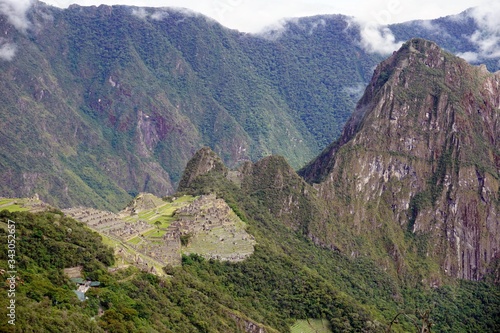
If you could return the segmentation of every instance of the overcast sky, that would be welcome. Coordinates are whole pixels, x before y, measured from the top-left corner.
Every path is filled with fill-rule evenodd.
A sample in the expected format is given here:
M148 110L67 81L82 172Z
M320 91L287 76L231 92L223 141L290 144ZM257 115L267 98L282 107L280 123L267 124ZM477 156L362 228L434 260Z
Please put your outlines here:
M319 14L343 14L356 17L365 21L371 21L381 24L396 23L416 19L430 19L459 13L468 8L492 2L483 0L352 0L41 0L52 5L64 8L75 2L81 5L116 4L156 7L185 7L204 14L218 21L227 27L246 32L256 32L265 26L269 25L285 17L294 17L309 16Z

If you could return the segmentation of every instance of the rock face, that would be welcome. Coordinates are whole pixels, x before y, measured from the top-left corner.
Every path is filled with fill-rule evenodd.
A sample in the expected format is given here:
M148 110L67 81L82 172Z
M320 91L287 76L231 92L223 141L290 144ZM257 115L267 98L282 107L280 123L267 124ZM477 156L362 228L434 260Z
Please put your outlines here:
M313 183L320 196L334 207L336 220L357 234L382 239L387 251L397 263L398 269L403 269L411 248L402 238L414 237L421 240L413 251L418 256L435 258L447 275L467 279L479 279L486 273L488 264L500 254L500 205L499 201L500 165L500 73L490 74L484 66L472 67L463 60L443 51L434 43L421 39L413 39L376 68L372 79L351 118L345 126L342 136L299 172L308 182ZM325 243L342 244L343 240L330 233L317 235ZM356 252L356 245L343 243L343 249Z

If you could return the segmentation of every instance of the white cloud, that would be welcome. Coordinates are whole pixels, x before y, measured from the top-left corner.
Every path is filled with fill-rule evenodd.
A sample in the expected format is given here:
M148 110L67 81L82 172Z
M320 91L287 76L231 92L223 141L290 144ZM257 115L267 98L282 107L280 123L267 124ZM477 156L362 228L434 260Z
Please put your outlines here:
M319 19L319 20L312 22L309 28L308 33L310 35L312 35L314 32L319 26L324 27L326 26L326 21L323 19Z
M1 45L0 46L0 58L1 60L10 61L14 58L17 48L15 44L10 43L6 43Z
M268 40L274 41L280 38L286 30L286 25L288 21L288 20L284 19L280 19L282 20L277 21L273 24L267 26L256 33L256 35Z
M29 21L26 16L26 13L31 6L34 2L34 0L0 0L0 13L1 13L7 16L9 22L17 29L22 32L25 32L31 25Z
M258 32L257 35L270 40L275 40L281 37L284 32L286 32L287 28L292 25L297 27L302 30L307 32L308 35L312 35L317 28L326 26L326 21L321 18L311 22L307 20L301 20L301 18L286 18L275 22Z
M458 53L457 56L462 58L468 62L473 63L474 63L478 62L479 58L479 55L475 52L465 52L463 53Z
M402 41L397 41L391 30L387 26L379 25L373 21L367 22L358 21L357 24L359 26L361 39L360 43L364 50L371 53L378 53L384 55L388 55L394 51L399 49L404 42Z
M468 8L476 6L481 3L492 2L487 0L347 0L212 0L42 0L45 2L63 8L73 3L77 3L83 6L105 4L111 5L116 4L153 7L186 7L210 17L227 27L245 32L257 32L285 17L299 17L323 14L340 14L359 17L365 20L375 18L381 25L418 19L431 19L452 14L456 14Z
M132 15L133 15L141 19L146 19L149 15L149 13L144 9L146 8L136 8L132 9Z
M443 30L440 25L432 22L432 20L422 20L416 23L421 26L423 28L432 32L438 33L442 33L443 31Z
M470 62L479 62L486 59L500 59L500 22L497 17L500 17L500 3L491 3L479 6L478 6L469 11L468 15L473 18L478 27L476 31L467 38L476 46L477 50L476 52L467 52L459 54L459 56Z
M167 11L165 10L157 10L150 15L151 19L158 21L160 21L168 17L169 15Z
M357 99L361 98L362 95L365 89L365 84L363 83L357 83L356 85L345 87L344 86L343 91L347 94L351 95Z
M139 7L136 7L132 9L132 15L144 20L149 18L156 21L160 21L169 17L169 10L172 14L174 12L179 13L186 17L198 17L203 15L199 13L186 8L179 7L163 8ZM209 17L205 17L208 23L214 20ZM184 17L183 19L175 23L179 23L184 21Z

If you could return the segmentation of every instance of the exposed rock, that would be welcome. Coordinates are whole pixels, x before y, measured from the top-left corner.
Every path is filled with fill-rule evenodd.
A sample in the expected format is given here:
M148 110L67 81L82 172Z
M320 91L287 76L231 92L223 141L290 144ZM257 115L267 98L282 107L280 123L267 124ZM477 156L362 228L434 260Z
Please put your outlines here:
M241 329L248 333L272 333L276 332L275 330L271 328L261 324L257 323L250 319L245 317L244 315L235 313L228 310L227 312L229 316L235 320L237 322Z
M321 197L334 206L338 221L359 235L368 235L372 241L383 240L392 257L404 267L404 258L410 251L401 240L406 232L426 240L417 251L419 256L436 258L447 275L467 279L479 279L485 274L489 263L500 251L499 181L500 177L500 73L490 74L482 67L472 67L463 60L443 51L435 43L414 38L377 67L371 82L339 139L299 173L315 186ZM347 244L337 237L328 233L314 235L322 243L342 244L345 249L356 251L356 244Z

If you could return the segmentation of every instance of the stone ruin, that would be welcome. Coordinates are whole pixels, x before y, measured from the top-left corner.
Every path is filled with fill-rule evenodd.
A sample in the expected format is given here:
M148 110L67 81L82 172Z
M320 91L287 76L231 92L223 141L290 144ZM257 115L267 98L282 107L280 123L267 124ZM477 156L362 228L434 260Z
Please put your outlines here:
M141 220L133 223L127 222L121 219L118 215L111 212L98 210L91 208L84 208L81 207L77 208L72 208L63 210L64 213L87 225L92 229L111 237L116 238L122 241L126 241L137 236L139 234L154 229L154 227L146 222Z
M181 236L189 236L193 243L200 243L199 239L204 239L210 249L201 247L194 249L187 247L188 252L198 253L208 259L238 261L243 260L253 253L254 238L245 231L242 225L236 226L237 222L243 224L223 199L217 199L215 193L198 197L193 202L180 207L173 212L174 219L159 237L152 236L144 237L145 232L156 229L154 225L142 220L134 222L125 222L122 217L134 215L136 211L133 205L129 205L126 210L122 211L121 216L110 212L83 207L67 209L63 212L84 223L92 229L121 242L143 256L133 255L123 248L116 250L116 255L148 272L154 266L152 262L154 261L163 265L170 264L176 265L181 263ZM159 203L143 194L141 203L152 209L159 207ZM134 237L139 237L139 242L134 244L126 242ZM225 252L219 249L224 246ZM221 233L226 236L216 236Z

